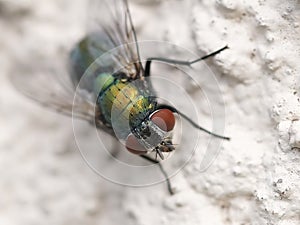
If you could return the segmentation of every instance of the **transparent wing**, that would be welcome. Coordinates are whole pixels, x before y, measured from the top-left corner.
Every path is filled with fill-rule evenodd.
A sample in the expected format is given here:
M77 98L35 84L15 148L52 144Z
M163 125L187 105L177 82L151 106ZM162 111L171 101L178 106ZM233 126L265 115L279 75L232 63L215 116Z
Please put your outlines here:
M94 115L95 105L90 101L87 93L83 93L73 102L75 90L73 83L72 83L66 70L66 63L55 63L53 60L50 67L48 62L36 59L32 59L28 62L19 63L17 71L13 72L12 76L10 77L12 82L16 89L28 97L36 101L40 104L55 110L59 112L70 116L72 115L78 118L90 121L94 121ZM35 62L34 65L30 62Z
M94 99L90 92L83 90L76 91L76 100L74 103L75 86L77 86L70 74L68 70L68 63L69 59L52 60L51 62L46 60L41 60L39 56L30 55L30 59L24 59L18 66L17 72L13 73L11 77L12 82L18 90L30 98L45 106L67 115L72 115L79 118L90 121L94 121L95 115L95 106ZM105 36L105 39L111 43L101 45L102 42L92 41L87 43L92 45L86 49L92 49L96 56L98 51L101 54L114 48L111 54L114 64L121 66L129 78L137 80L142 69L139 58L139 53L135 31L132 22L127 0L113 0L109 1L101 0L91 0L90 8L92 12L89 12L90 18L89 32L99 33L101 37Z
M127 0L91 0L90 8L91 10L89 23L88 27L90 32L95 33L93 32L105 34L110 43L109 45L109 49L100 49L101 47L99 45L99 51L103 52L111 50L111 48L115 48L111 53L112 57L116 64L120 66L130 79L137 79L142 76L143 68L140 62L140 56L135 29L133 25L132 19Z

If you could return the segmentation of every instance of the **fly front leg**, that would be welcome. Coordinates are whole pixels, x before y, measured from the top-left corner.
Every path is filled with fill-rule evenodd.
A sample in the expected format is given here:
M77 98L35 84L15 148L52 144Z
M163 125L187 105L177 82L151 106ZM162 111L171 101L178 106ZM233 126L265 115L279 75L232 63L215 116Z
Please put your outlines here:
M208 130L207 129L202 127L192 120L186 115L175 108L171 106L163 104L161 104L157 106L157 109L168 109L174 113L176 113L181 116L191 124L192 126L213 136L222 139L230 141L230 137L223 136L212 132Z
M151 158L151 157L145 155L141 155L139 156L146 160L150 162L158 165L165 178L167 183L167 187L170 194L171 195L175 194L174 193L172 189L171 183L168 177L168 175L159 161Z
M149 77L151 72L151 65L152 61L157 61L164 62L176 65L184 65L189 66L193 64L211 57L216 55L223 51L223 50L228 49L228 46L226 46L222 48L209 54L192 61L185 61L170 59L156 57L148 58L145 65L145 72L144 76L147 77Z

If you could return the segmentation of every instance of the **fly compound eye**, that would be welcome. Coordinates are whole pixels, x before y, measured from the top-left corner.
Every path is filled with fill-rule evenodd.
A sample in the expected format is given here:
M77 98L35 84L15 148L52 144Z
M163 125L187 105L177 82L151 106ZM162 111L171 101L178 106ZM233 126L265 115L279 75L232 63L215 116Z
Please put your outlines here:
M139 155L144 154L148 153L147 152L147 151L144 146L143 146L139 143L137 139L133 134L129 134L126 140L126 145L125 145L127 150L132 153L135 154Z
M158 126L161 130L168 132L172 130L174 130L173 129L175 125L175 117L173 113L173 112L168 109L162 109L155 111L151 116L150 118L152 122Z

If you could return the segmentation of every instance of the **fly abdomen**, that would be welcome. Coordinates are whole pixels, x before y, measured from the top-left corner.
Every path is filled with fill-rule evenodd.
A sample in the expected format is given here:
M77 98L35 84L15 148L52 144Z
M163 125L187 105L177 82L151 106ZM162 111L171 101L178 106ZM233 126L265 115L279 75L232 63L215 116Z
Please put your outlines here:
M114 61L110 59L102 58L101 59L101 65L100 62L96 63L100 65L91 73L86 73L87 70L95 61L97 59L106 52L102 49L110 49L114 48L110 41L108 37L107 37L102 33L94 33L90 34L82 40L75 46L70 55L71 71L70 70L71 79L75 86L76 86L80 83L81 88L83 88L89 91L93 88L93 84L95 77L94 75L98 73L103 73L108 71L112 71L114 67Z

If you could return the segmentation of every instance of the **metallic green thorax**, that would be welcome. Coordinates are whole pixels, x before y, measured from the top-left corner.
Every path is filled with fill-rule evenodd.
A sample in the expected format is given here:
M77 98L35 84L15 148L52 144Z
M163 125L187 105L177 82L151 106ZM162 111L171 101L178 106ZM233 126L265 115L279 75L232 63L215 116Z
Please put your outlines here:
M103 74L99 74L95 81L95 87L94 92L99 93L97 103L100 107L102 113L106 122L111 125L116 129L118 129L118 132L127 133L133 128L139 126L144 119L148 117L153 110L155 105L152 102L150 98L146 96L139 90L137 86L132 83L118 79L114 76L106 73L101 73Z
M96 103L100 111L102 122L109 127L112 127L120 132L125 136L134 128L139 126L145 118L149 117L149 114L155 109L155 104L149 95L149 90L135 82L130 82L125 78L119 74L112 75L114 68L114 62L109 60L102 62L102 65L95 69L90 73L85 73L85 70L89 68L90 64L96 59L104 53L100 50L107 41L102 39L100 35L94 35L86 38L79 43L71 53L71 57L73 68L72 80L76 86L80 82L80 87L93 94L96 98Z

